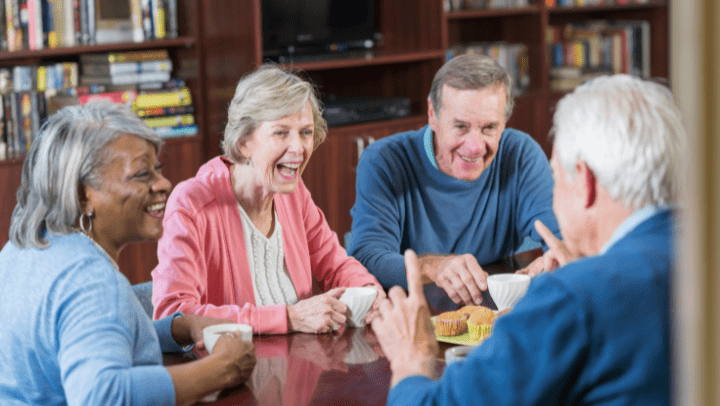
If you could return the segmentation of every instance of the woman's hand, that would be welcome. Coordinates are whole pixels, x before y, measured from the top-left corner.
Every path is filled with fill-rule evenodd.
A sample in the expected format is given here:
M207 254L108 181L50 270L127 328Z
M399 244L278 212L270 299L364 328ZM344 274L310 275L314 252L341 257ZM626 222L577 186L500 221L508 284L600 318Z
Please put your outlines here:
M372 287L377 290L377 294L370 311L367 316L365 320L366 324L371 324L373 319L378 315L378 311L380 303L386 298L386 294L382 286L375 284L369 284L364 286Z
M342 287L333 289L325 293L300 301L294 305L287 306L288 320L288 331L295 331L313 333L324 333L336 330L346 322L346 316L347 306L338 299L346 289Z
M171 329L173 337L178 344L183 347L190 345L195 344L197 350L205 350L203 335L203 328L217 324L234 323L229 320L189 314L180 316L173 319Z
M241 340L239 332L230 332L220 336L216 342L211 356L226 362L225 367L227 376L230 378L230 383L225 387L231 387L236 386L248 380L256 363L255 350L254 346L252 342Z

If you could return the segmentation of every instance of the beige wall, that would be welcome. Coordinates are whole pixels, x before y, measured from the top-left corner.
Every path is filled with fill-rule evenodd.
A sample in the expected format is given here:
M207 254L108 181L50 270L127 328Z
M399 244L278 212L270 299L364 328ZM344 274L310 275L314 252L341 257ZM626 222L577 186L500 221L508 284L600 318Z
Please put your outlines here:
M685 187L680 260L675 274L674 383L674 403L680 405L720 405L720 303L720 190L720 73L717 68L720 61L720 6L718 0L670 0L671 6L670 48L671 56L671 83L677 100L683 112L688 138L688 150L683 180Z

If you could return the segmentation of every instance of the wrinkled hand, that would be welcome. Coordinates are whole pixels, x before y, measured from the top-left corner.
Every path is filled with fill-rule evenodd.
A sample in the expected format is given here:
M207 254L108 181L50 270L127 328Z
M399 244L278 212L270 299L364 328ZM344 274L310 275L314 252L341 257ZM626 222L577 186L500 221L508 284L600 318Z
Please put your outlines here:
M231 380L231 385L227 387L236 386L247 381L251 375L253 369L256 363L255 348L252 342L241 340L239 332L232 332L221 335L217 340L210 356L222 361L226 362L226 374Z
M388 298L380 304L379 315L373 320L372 325L383 351L387 355L393 374L391 384L393 386L409 375L422 375L432 378L434 374L435 357L439 349L435 336L428 305L424 296L418 261L415 253L411 250L406 250L405 257L409 293L407 297L402 289L396 286L389 291Z
M533 277L542 272L553 270L570 262L577 258L569 250L563 241L556 238L554 234L539 220L536 220L534 224L537 231L549 248L541 257L535 259L531 264L516 272L530 275L529 276Z
M341 287L333 289L325 293L300 301L294 305L287 306L288 320L288 331L293 331L313 333L324 333L336 330L346 322L346 316L347 306L338 299L344 293L345 289Z
M453 302L478 305L482 305L482 291L487 289L487 284L486 280L488 275L480 266L475 257L469 254L463 255L454 255L446 257L438 266L435 275L434 281L436 285L444 289Z
M371 324L373 319L378 315L378 311L380 303L387 297L385 292L382 286L374 284L365 285L374 288L378 292L374 301L372 305L371 310L366 317L365 322L367 324Z
M184 346L195 344L197 350L205 350L203 335L203 328L216 324L232 323L232 321L198 315L187 314L173 319L172 326L172 334L177 343Z
M349 370L347 365L344 360L351 348L349 340L344 337L335 335L322 335L318 336L305 334L294 334L291 336L290 353L296 356L307 360L317 365L325 371L334 370L345 372Z

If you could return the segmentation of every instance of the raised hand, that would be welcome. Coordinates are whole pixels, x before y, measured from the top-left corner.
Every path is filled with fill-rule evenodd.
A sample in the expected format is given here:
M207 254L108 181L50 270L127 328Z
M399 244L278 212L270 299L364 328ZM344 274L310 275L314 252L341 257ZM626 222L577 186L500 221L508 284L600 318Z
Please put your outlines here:
M406 250L405 257L408 286L408 295L400 288L396 286L389 291L388 298L382 301L379 310L379 316L373 319L372 326L383 351L387 355L393 374L391 383L392 387L405 377L413 375L421 375L432 377L434 373L435 357L439 349L434 333L434 328L430 319L430 311L424 295L418 260L413 250Z
M313 333L324 333L336 330L346 322L346 316L347 306L338 299L344 294L345 288L336 288L322 294L300 301L294 305L287 306L288 320L288 331L293 331Z
M549 248L541 257L535 259L531 264L516 272L527 274L532 277L542 272L553 270L559 266L563 266L577 257L571 253L564 242L556 237L540 220L536 220L534 224L535 228Z

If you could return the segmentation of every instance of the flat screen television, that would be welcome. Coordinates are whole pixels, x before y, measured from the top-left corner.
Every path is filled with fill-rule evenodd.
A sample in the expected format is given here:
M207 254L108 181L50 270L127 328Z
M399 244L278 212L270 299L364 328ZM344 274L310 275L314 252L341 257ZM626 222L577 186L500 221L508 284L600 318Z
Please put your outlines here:
M284 62L295 57L321 57L330 54L341 54L348 51L372 48L376 37L375 0L262 0L263 58Z

